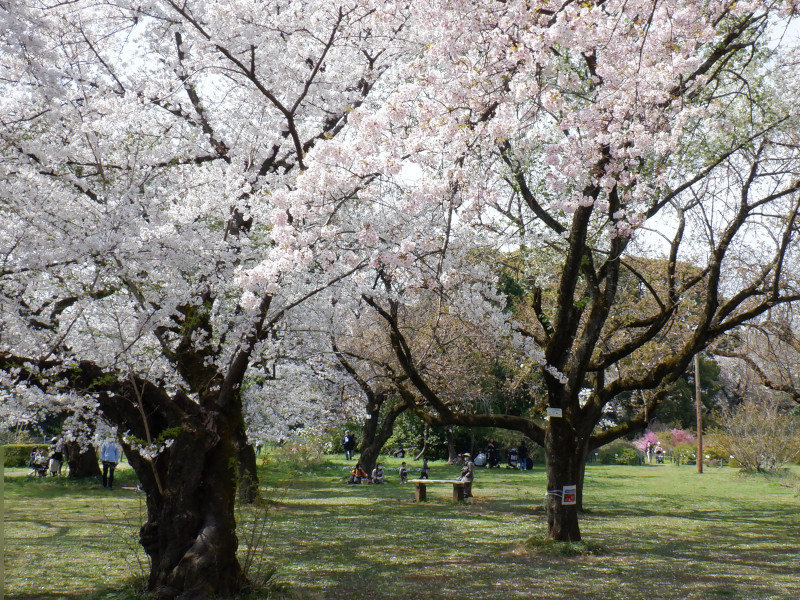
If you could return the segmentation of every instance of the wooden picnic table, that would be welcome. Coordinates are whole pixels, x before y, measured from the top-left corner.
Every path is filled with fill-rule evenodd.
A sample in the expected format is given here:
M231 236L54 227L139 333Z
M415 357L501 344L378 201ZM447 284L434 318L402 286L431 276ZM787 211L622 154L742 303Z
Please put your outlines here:
M420 502L426 500L426 486L432 484L452 484L453 488L453 501L457 502L464 499L465 495L464 490L466 482L459 480L433 479L409 479L408 481L415 484L415 501Z

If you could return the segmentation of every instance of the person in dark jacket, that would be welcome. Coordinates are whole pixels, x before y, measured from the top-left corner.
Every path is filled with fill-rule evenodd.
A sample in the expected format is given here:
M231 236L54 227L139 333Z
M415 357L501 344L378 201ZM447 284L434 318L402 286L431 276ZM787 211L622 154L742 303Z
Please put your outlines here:
M420 476L421 479L429 479L429 467L428 460L429 459L425 458L422 465Z
M519 468L522 470L527 470L529 467L528 462L529 458L528 455L529 453L527 445L523 440L518 448Z
M352 459L353 455L356 445L356 439L349 431L345 431L343 439L342 444L345 454L346 461Z

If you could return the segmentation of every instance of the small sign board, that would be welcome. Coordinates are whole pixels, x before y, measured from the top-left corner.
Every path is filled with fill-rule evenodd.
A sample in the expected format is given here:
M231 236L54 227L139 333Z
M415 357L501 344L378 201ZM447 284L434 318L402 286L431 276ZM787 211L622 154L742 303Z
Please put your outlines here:
M577 485L566 485L563 487L562 498L562 505L575 505L577 501Z
M549 407L546 409L546 413L548 418L553 417L561 418L563 416L563 412L561 408L557 408Z

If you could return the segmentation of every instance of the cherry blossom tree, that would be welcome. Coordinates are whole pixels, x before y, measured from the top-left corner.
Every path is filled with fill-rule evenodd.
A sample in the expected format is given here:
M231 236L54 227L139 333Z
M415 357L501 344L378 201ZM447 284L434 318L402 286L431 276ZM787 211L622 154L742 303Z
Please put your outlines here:
M369 99L382 75L412 46L402 40L407 17L401 5L363 1L193 2L41 2L33 0L0 5L3 75L0 81L0 253L1 367L4 410L19 412L80 404L115 427L147 496L147 518L139 538L152 563L148 586L161 599L231 596L249 587L236 557L234 464L253 471L254 455L245 435L242 383L257 380L269 355L270 334L289 310L363 264L358 256L321 255L315 244L335 233L312 211L288 211L273 192L291 187L299 173L310 166L310 152L321 139L333 139L344 131L353 110ZM253 479L240 493L253 494Z
M588 449L643 426L639 415L607 431L596 431L606 406L622 393L647 388L652 406L700 350L775 305L797 301L796 240L800 182L798 163L796 54L771 34L770 25L798 11L791 0L602 0L578 3L568 0L282 1L264 7L252 2L70 2L51 6L31 0L0 7L5 69L1 92L2 377L21 403L82 400L119 428L127 455L147 490L148 518L140 537L153 562L149 585L161 598L233 595L248 585L235 558L233 464L252 462L242 409L242 384L263 374L275 328L288 313L329 288L366 304L384 321L395 360L422 401L415 408L433 421L514 428L544 445L548 460L548 536L560 540L580 539L577 509L558 497L565 485L580 485ZM469 330L482 344L514 348L543 380L545 406L562 412L544 425L526 415L497 415L430 381L434 347L463 348L434 332ZM525 257L514 281L525 291L511 312L498 284L497 259L514 251ZM639 283L640 303L619 311L621 274ZM421 340L401 322L417 309L436 316ZM640 257L663 259L661 269L637 270Z
M749 322L723 343L714 348L715 354L728 358L726 371L734 395L740 398L757 392L757 388L761 387L800 403L800 381L798 381L798 369L800 357L800 333L796 323L795 306L778 306L764 314L760 319Z
M548 536L557 540L580 540L577 506L561 502L564 486L576 485L581 496L585 462L590 449L641 428L667 390L686 369L696 353L775 306L800 300L796 271L800 172L795 49L784 38L779 44L771 26L796 14L798 3L786 1L555 1L453 2L430 0L412 4L415 32L424 49L388 74L384 101L352 111L348 136L318 145L311 153L315 159L293 188L278 195L291 211L324 211L342 232L354 230L350 217L358 214L360 256L369 260L373 275L362 274L361 295L385 321L397 360L423 400L431 422L508 427L522 432L544 446L547 457ZM404 313L424 305L423 296L440 298L441 313L485 323L541 371L546 405L555 415L544 424L526 416L488 414L444 399L424 375L427 358L412 342L415 331L403 327ZM525 257L514 281L524 292L516 301L518 311L505 311L507 303L497 296L498 280L485 265L512 251ZM615 397L642 389L648 406L609 430L597 427ZM619 288L622 284L636 287L637 302Z
M351 315L352 319L335 318L339 327L331 327L331 349L342 370L349 376L356 389L351 392L352 397L361 398L363 417L363 426L359 462L368 474L373 470L384 446L392 435L397 418L415 405L414 398L406 384L406 377L394 358L380 328L383 323L375 323L375 317L361 307L365 317Z

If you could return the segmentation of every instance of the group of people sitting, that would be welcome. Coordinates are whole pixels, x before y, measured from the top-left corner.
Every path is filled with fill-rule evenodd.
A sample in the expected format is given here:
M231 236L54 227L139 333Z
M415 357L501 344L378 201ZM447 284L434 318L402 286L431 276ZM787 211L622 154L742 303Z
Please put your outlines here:
M380 484L385 483L385 472L382 463L378 462L370 475L366 473L360 462L357 462L354 468L352 469L347 483L352 484L370 483L375 484ZM474 463L469 452L459 455L464 463L458 479L464 483L464 498L472 497L472 483L474 476ZM408 467L404 460L398 470L401 483L407 483L408 479ZM420 475L420 479L429 479L429 472L428 460L424 459Z
M530 469L532 461L529 456L527 445L523 440L518 448L512 447L507 450L507 468L526 470ZM499 468L501 460L501 451L493 439L489 439L485 452L480 452L475 458L475 462L476 466L486 466L490 468Z
M351 471L348 483L352 484L371 483L380 484L385 482L385 471L381 462L377 463L371 474L367 474L359 461ZM408 467L404 460L398 470L401 483L406 483L408 479ZM428 479L428 460L424 459L420 475L421 478Z
M351 471L348 481L349 484L374 483L378 484L385 482L385 472L382 463L377 463L371 474L368 474L363 468L360 462L357 462L355 466Z
M62 451L61 444L57 438L53 438L51 447L49 453L44 453L41 449L36 449L31 453L29 461L29 466L32 470L31 474L35 474L41 477L45 477L48 473L54 477L61 474L64 459L64 455Z

